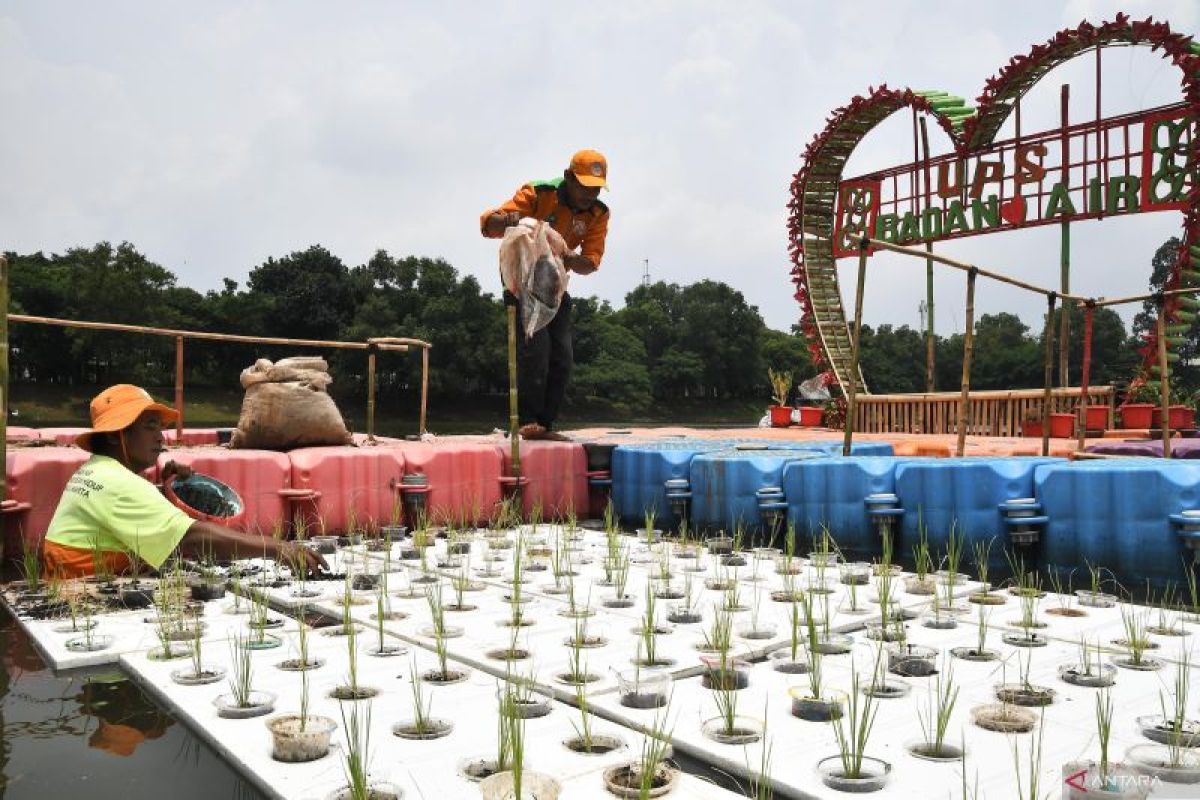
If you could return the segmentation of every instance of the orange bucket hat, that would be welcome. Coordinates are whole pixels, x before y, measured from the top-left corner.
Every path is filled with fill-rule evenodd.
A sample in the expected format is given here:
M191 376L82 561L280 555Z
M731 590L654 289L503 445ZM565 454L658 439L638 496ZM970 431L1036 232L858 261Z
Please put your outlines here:
M179 413L172 408L157 402L142 388L128 384L119 384L108 388L95 397L90 404L90 412L92 429L75 437L75 444L86 451L92 451L91 440L94 434L120 431L130 426L146 411L158 412L164 426L176 421Z

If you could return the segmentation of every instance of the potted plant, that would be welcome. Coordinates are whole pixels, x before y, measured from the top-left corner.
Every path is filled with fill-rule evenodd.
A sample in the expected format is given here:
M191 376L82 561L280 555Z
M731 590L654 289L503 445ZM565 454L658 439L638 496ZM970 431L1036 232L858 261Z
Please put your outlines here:
M1073 413L1051 413L1049 417L1050 437L1055 438L1072 438L1074 431L1074 426L1077 416Z
M276 697L273 693L252 689L252 649L246 646L247 642L240 634L235 634L230 641L232 671L229 681L230 693L217 696L214 701L218 711L218 716L235 719L242 719L269 714L274 708Z
M792 381L792 375L790 371L781 371L777 372L769 367L768 374L775 404L769 408L771 427L789 427L792 419L792 408L786 404Z
M1102 689L1095 695L1095 715L1100 752L1100 761L1074 761L1064 764L1062 771L1064 786L1063 800L1091 800L1095 798L1110 798L1114 800L1135 800L1146 797L1148 787L1139 782L1132 768L1120 762L1109 762L1109 747L1113 715L1112 700L1108 689Z
M1139 375L1130 385L1125 402L1119 407L1122 427L1128 429L1148 429L1153 426L1153 411L1159 404L1159 399L1157 387L1148 383L1145 375Z
M424 682L414 656L411 662L410 673L410 680L413 702L413 715L410 719L402 721L393 726L393 734L403 739L418 740L429 740L444 737L453 730L453 723L447 720L431 717L432 697L427 698L424 689Z
M944 762L960 760L964 754L962 749L946 742L946 737L951 717L958 698L959 688L955 683L953 673L953 662L945 661L942 669L935 679L935 685L927 695L925 706L917 709L918 722L922 733L922 740L908 747L909 752L921 759Z
M277 760L288 763L303 763L323 758L329 752L331 735L336 728L334 720L328 717L309 714L309 687L307 669L301 669L300 714L281 715L267 721L267 726L271 733L273 742L273 757ZM306 657L308 648L304 645L302 657Z
M1023 419L1021 425L1021 436L1029 438L1041 438L1043 434L1042 418L1040 412L1027 411Z
M603 772L603 779L606 789L613 795L623 798L656 798L669 794L674 788L680 773L679 768L668 759L671 749L670 741L671 733L666 728L667 709L656 716L654 724L644 735L640 756L631 762L608 768Z
M1171 430L1191 429L1195 427L1195 416L1194 405L1190 399L1185 400L1173 387L1170 393L1168 411L1168 422ZM1153 411L1151 427L1159 428L1162 426L1161 405L1156 405Z
M500 706L500 724L508 728L508 739L510 748L509 769L489 776L480 783L480 791L486 800L556 800L562 790L559 782L548 776L526 770L524 765L525 745L525 718L516 712L514 691L510 683L508 688L502 695Z
M876 700L871 694L861 691L859 675L857 671L852 674L851 689L846 713L835 719L834 730L839 749L839 755L826 758L817 764L825 785L836 790L859 793L882 790L892 766L883 760L866 756L865 751L877 714Z
M340 708L346 743L343 767L347 785L329 795L327 800L400 800L403 793L394 785L372 779L368 771L370 762L370 744L371 710L370 704L356 704L351 704L349 716L343 703Z

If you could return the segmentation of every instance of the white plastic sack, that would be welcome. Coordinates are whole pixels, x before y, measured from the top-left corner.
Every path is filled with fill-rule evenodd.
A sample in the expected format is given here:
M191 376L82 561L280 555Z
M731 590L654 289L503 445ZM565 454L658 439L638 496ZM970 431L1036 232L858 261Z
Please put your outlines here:
M501 279L505 288L520 299L522 311L521 326L527 340L551 322L556 314L567 289L568 277L562 258L568 249L562 237L547 223L530 218L523 218L519 224L506 229L499 251L499 266Z
M828 387L828 373L820 373L812 378L799 384L800 395L802 399L807 400L828 401L831 397Z

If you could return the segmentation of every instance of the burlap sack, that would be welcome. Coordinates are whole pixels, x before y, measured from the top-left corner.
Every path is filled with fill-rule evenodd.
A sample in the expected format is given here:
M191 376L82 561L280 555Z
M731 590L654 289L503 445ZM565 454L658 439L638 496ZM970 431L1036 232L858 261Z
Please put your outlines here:
M246 391L237 428L231 436L231 448L286 450L304 446L347 445L353 440L333 400L325 391L332 380L325 359L311 357L286 358L274 363L262 358L241 373L240 381Z

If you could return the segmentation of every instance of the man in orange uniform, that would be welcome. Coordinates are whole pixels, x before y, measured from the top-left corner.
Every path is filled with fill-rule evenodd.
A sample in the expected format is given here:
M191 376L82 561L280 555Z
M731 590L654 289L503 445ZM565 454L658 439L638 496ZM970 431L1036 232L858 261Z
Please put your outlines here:
M583 275L595 273L603 256L610 212L598 198L601 188L606 186L607 166L605 156L594 150L582 150L576 153L561 178L527 183L508 201L499 207L484 212L481 217L481 233L488 238L501 238L506 228L516 225L522 217L530 217L547 222L564 239L571 251L563 259L566 270ZM527 341L523 336L518 336L518 382L520 433L524 439L563 439L552 428L560 409L573 363L570 298L565 292L560 306L552 321ZM505 290L505 304L519 305L518 299Z

